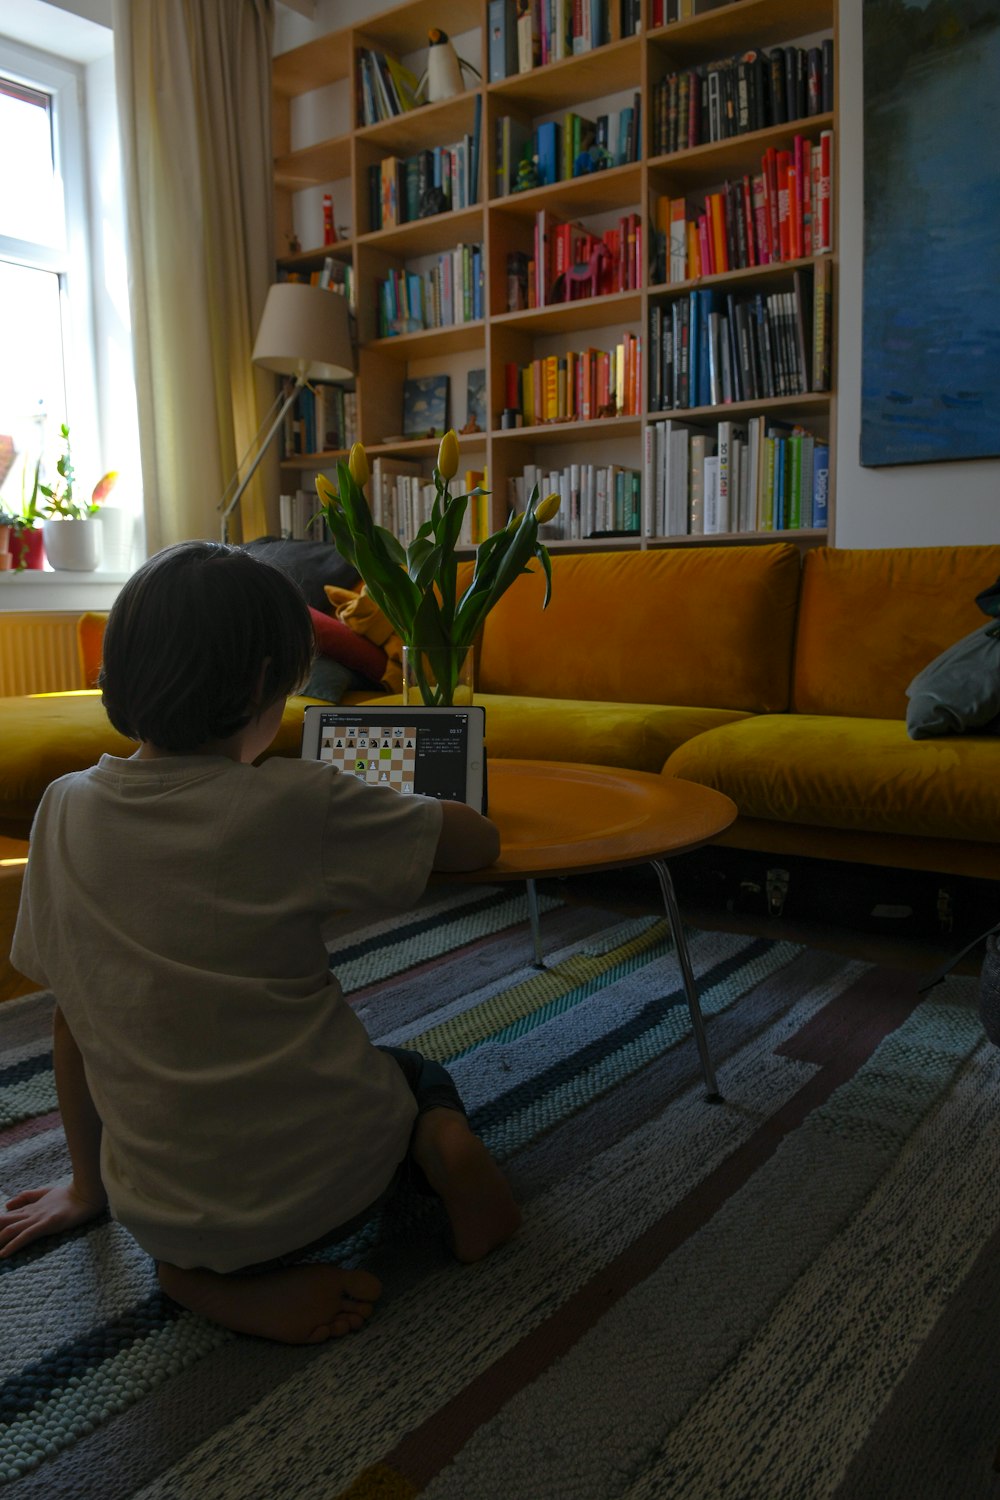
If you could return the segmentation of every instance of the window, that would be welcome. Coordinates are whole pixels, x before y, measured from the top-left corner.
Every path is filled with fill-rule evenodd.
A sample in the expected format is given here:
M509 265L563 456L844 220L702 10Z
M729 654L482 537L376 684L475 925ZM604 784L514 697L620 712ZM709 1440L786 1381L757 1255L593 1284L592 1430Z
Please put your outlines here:
M0 501L7 510L20 511L24 475L30 483L38 457L50 475L60 451L59 430L64 421L70 426L74 466L82 495L106 469L117 468L130 482L119 484L114 504L140 508L134 388L125 265L122 194L110 29L81 22L87 28L85 62L60 57L0 36L0 342L0 436L11 435L15 456L9 464L0 440Z

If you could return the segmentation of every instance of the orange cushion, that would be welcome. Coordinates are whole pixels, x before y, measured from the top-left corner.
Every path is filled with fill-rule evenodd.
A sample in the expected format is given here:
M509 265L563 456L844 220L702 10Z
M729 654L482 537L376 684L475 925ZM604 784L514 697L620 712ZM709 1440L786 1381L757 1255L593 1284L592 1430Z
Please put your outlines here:
M949 646L985 622L974 596L1000 576L1000 546L869 549L816 548L805 555L792 688L792 708L801 713L906 719L906 689L911 680Z
M788 704L792 642L800 572L799 552L787 542L761 546L689 547L641 552L561 554L552 557L553 585L550 606L543 612L544 579L537 562L511 586L486 618L476 676L477 692L551 698L711 707L757 712L784 710Z
M80 687L93 689L97 684L98 676L102 661L103 638L108 616L108 612L88 612L81 615L77 622L77 644L81 675Z

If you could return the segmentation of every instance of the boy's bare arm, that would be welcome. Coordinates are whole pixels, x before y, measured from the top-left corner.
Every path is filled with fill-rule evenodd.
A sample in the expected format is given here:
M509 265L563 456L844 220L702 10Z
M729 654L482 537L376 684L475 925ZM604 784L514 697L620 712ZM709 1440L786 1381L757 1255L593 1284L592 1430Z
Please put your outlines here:
M457 871L477 869L493 864L499 855L500 843L498 831L493 823L466 804L455 802L442 802L442 825L433 868L440 871Z
M60 1010L56 1008L53 1026L53 1054L57 1093L73 1171L71 1182L25 1191L9 1201L0 1216L0 1257L6 1257L40 1237L72 1228L96 1216L106 1204L106 1196L100 1175L100 1149L102 1126L88 1088L81 1055Z

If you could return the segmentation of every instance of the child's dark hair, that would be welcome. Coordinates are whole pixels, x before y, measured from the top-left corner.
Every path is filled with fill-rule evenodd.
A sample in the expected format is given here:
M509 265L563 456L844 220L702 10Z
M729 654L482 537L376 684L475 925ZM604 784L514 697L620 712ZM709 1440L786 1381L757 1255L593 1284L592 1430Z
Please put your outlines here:
M210 741L228 738L282 697L302 685L310 673L315 639L308 607L297 585L279 569L235 547L209 542L183 542L153 555L124 585L111 610L103 640L103 661L99 681L108 718L120 733L176 753L192 752ZM262 666L266 668L260 693L258 687Z

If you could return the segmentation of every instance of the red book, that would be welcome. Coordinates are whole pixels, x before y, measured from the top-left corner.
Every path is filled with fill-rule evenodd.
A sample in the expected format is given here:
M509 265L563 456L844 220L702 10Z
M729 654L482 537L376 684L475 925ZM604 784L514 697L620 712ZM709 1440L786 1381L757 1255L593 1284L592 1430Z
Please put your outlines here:
M833 166L833 130L826 129L820 133L820 159L818 221L819 225L819 243L816 248L820 253L832 250L831 210Z
M791 153L779 150L776 154L776 173L778 220L778 244L780 248L780 259L785 262L791 258L790 207L789 192L789 169L791 162Z
M765 152L762 164L764 169L765 199L767 207L770 256L771 261L778 261L782 258L780 240L777 165L777 154L775 148L769 147Z
M750 175L743 175L741 189L741 202L746 243L747 265L753 266L759 263L755 244L753 199Z
M788 223L788 235L789 259L798 259L801 254L799 242L799 210L800 196L798 184L798 168L793 156L787 167Z
M714 274L715 269L712 244L712 236L710 232L708 213L703 213L698 216L698 240L701 270L701 274L706 275Z
M761 265L767 264L771 261L770 246L770 239L766 199L764 174L758 174L753 177L751 185L754 235L757 263Z
M519 410L521 406L519 391L519 368L516 362L506 362L505 367L505 408Z

